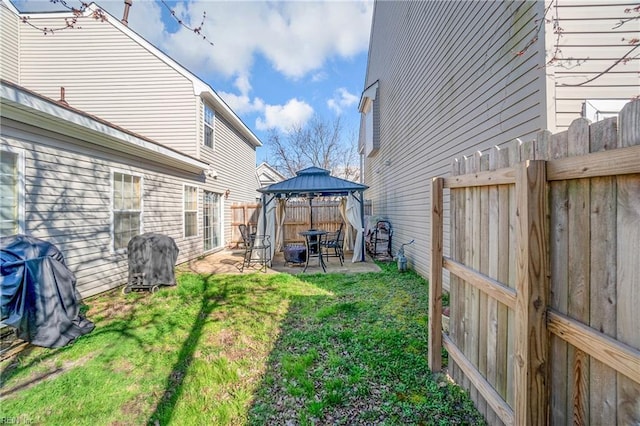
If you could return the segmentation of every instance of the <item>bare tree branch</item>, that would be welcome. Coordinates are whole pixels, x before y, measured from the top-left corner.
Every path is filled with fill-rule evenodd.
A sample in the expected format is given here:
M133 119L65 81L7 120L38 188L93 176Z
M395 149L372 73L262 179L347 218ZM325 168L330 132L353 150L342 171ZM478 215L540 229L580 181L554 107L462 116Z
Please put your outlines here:
M183 20L177 17L175 10L168 5L165 0L161 0L161 2L170 13L171 15L178 24L202 38L202 39L212 46L214 46L214 43L208 40L207 35L203 34L202 29L204 25L206 17L206 10L203 14L202 21L198 27L191 27L186 24Z
M268 143L272 160L272 165L282 173L288 176L294 176L297 171L307 167L314 166L329 170L332 174L346 179L355 180L359 179L359 168L352 165L357 163L357 152L352 137L345 141L342 123L339 117L331 121L314 116L311 121L304 126L295 126L283 134L273 129L269 132Z

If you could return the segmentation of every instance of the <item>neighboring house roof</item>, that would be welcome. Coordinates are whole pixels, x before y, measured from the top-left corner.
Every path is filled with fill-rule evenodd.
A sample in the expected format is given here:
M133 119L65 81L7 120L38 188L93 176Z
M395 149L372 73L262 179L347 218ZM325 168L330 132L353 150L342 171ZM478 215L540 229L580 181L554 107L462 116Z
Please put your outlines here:
M236 127L240 134L248 140L253 146L258 147L262 146L261 141L211 87L197 76L142 37L111 14L94 2L87 6L84 12L84 16L92 16L96 11L100 10L108 16L108 22L116 28L128 36L186 78L192 83L194 95L199 96L211 103L216 108L216 112L221 114L232 124ZM44 17L59 16L62 18L71 18L74 16L72 12L63 11L61 12L32 12L26 13L18 12L18 15L25 17L28 15L46 16ZM16 9L9 0L0 0L6 4L10 4L12 10L16 11Z
M260 187L264 187L275 183L280 182L286 179L284 175L283 175L274 168L267 163L263 162L257 167L256 172L257 177L258 181Z
M264 188L258 189L258 192L274 194L285 194L288 196L295 196L307 194L313 194L317 196L338 195L346 195L351 192L367 190L368 186L343 179L330 175L330 171L316 167L309 167L309 168L298 171L295 177L276 183Z
M20 86L4 80L0 80L0 107L1 116L58 133L79 138L90 143L107 147L112 150L133 155L193 173L200 174L209 168L209 164L164 146L152 140L129 131L102 119L38 94ZM33 121L35 114L38 118L37 123Z

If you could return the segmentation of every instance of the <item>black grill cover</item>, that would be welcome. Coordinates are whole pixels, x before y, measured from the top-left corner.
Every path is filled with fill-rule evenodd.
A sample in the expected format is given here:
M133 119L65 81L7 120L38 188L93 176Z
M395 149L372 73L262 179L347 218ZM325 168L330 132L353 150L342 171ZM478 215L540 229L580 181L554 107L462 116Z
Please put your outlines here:
M131 284L133 280L133 276L137 274L143 274L143 286L168 285L175 285L174 265L176 264L179 250L174 240L170 237L165 235L152 233L146 233L141 235L135 236L129 241L128 246L129 274L129 283Z
M52 244L36 238L22 235L0 238L0 265L2 280L0 285L1 295L0 315L3 323L17 329L18 337L35 345L52 348L65 346L76 338L92 331L95 325L80 315L78 303L80 297L76 290L76 280L74 274L66 267L62 253Z

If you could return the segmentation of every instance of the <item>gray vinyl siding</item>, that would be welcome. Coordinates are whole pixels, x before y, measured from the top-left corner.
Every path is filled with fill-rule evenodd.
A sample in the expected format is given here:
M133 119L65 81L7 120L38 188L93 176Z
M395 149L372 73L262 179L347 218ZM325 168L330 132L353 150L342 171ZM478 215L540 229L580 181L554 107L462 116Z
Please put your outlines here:
M8 10L4 4L0 2L0 78L11 81L18 82L19 75L18 54L19 33L18 28L20 24L17 16L12 11Z
M60 99L60 87L65 87L66 100L70 106L89 113L187 154L197 155L197 117L198 97L194 95L192 82L109 22L102 22L89 18L82 18L79 23L80 28L60 31L52 36L45 36L40 32L26 25L20 26L20 58L21 64L20 85L55 100ZM37 19L31 18L40 27L60 25L61 18Z
M228 199L223 198L224 206L223 216L224 228L224 242L231 242L231 225L232 219L230 206L235 203L247 203L256 201L258 184L256 176L256 155L255 148L235 130L233 126L216 111L214 130L215 141L213 150L200 144L200 156L202 160L212 165L219 175L214 179L209 178L204 189L223 195L228 188L230 192Z
M128 275L128 259L126 254L113 252L111 230L111 174L114 169L133 174L141 175L143 179L143 231L163 233L173 238L180 249L178 264L202 254L202 237L183 239L183 212L182 208L183 184L201 186L200 177L168 169L162 165L147 162L143 159L96 150L85 142L65 136L29 127L3 118L2 145L23 149L25 160L25 233L55 244L64 253L66 262L77 278L77 288L84 298L116 287L125 283Z
M532 139L537 131L546 126L546 97L541 40L521 56L516 55L536 33L535 19L542 15L542 3L525 2L416 1L394 2L380 1L375 4L365 88L379 79L379 91L376 101L379 105L380 149L376 154L365 158L364 184L371 186L364 196L372 201L374 215L389 218L394 229L393 252L397 251L401 243L414 239L416 243L405 250L410 266L426 277L429 263L430 187L432 177L450 174L452 159L497 145L504 145L517 138L523 140ZM448 247L448 231L445 235L445 251Z
M583 101L603 99L627 101L640 94L640 58L637 50L630 56L634 59L626 63L620 63L594 81L581 86L565 86L565 84L578 84L595 77L610 67L633 47L628 43L630 39L638 38L640 33L637 20L628 22L618 28L614 28L624 19L630 18L634 14L624 13L625 9L636 7L638 2L627 1L615 2L596 2L585 0L560 1L556 11L560 26L563 30L561 38L552 37L551 42L559 47L562 58L573 58L572 62L564 62L548 68L555 81L555 91L557 118L557 130L565 130L573 120L580 117ZM576 60L585 61L576 67Z

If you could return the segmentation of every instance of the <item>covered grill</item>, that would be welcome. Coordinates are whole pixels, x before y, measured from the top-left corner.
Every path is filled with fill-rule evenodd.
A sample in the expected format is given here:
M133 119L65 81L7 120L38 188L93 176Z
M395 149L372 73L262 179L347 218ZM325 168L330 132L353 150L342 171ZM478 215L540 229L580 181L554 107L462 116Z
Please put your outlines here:
M178 255L179 250L174 240L170 237L165 235L152 233L146 233L144 234L135 236L128 242L128 251L129 271L127 284L122 291L126 294L133 290L149 290L153 292L157 291L161 285L166 285L171 286L176 285L174 270Z
M1 300L0 311L2 323L16 329L18 338L38 346L53 348L65 346L80 336L92 331L95 325L81 316L79 305L80 297L76 290L76 277L66 266L62 253L52 244L43 240L24 235L16 235L0 238Z

